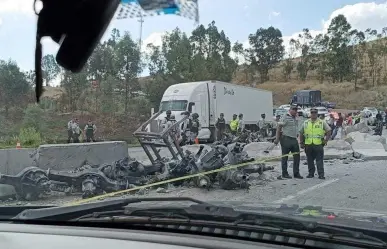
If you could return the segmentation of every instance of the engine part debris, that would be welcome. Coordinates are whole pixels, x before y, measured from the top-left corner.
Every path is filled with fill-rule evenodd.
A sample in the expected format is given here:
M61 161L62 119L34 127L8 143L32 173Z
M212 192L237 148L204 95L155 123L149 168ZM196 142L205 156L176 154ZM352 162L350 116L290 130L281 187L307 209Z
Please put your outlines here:
M40 168L34 167L29 167L24 169L16 175L12 176L13 175L0 175L0 184L6 184L11 185L15 188L18 199L31 200L36 200L42 195L50 193L50 187L51 183L45 171L41 170Z

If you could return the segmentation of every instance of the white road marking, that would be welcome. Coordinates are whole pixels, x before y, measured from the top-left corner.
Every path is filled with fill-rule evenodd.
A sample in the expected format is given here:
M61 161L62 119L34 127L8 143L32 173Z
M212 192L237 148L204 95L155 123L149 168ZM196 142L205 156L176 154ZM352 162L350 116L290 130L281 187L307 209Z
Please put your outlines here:
M339 180L340 179L330 179L332 180L328 180L321 183L308 188L300 191L298 192L293 195L289 195L285 197L273 202L273 203L277 204L281 204L282 203L293 199L297 197L305 194L312 191L326 186L335 182Z

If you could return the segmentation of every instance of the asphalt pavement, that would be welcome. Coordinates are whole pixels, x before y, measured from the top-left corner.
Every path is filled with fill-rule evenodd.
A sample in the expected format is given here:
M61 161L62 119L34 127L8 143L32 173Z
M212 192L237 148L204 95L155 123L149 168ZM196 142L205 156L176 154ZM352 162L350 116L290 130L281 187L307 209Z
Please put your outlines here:
M335 160L325 160L326 180L319 180L317 176L312 179L303 179L277 180L277 176L280 175L280 162L274 162L269 165L276 166L274 170L265 172L263 175L253 174L250 179L252 185L249 191L243 190L224 190L216 188L209 191L196 188L177 188L171 187L166 190L167 193L156 193L156 191L147 192L146 195L155 196L155 195L172 196L188 196L204 200L221 200L258 202L284 204L315 205L319 206L362 209L366 210L387 211L387 192L385 190L387 175L387 161L365 161ZM146 156L141 148L129 148L129 155L141 161L146 160ZM300 168L301 173L304 177L308 174L306 162L302 160ZM166 157L169 153L164 150L160 153ZM292 174L292 163L288 162L290 166L289 173ZM387 136L387 131L385 130L385 136Z

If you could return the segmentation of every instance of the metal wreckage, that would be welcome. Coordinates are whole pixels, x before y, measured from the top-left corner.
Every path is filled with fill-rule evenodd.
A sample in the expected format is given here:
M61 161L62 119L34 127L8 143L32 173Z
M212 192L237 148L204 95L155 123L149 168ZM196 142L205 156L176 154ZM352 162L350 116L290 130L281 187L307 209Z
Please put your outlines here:
M62 192L68 195L72 194L81 193L83 198L87 198L103 194L145 185L161 181L219 169L229 166L253 161L243 149L246 144L237 142L238 138L225 137L224 141L219 141L211 145L200 145L198 151L194 153L188 150L184 151L177 143L171 131L182 124L187 118L182 119L166 130L161 132L147 132L145 128L161 114L160 111L142 125L134 134L139 141L152 165L145 165L134 159L127 157L108 164L98 165L90 165L85 161L82 166L71 171L43 170L38 167L27 167L16 175L0 175L0 184L8 184L14 186L18 199L33 200L49 195L53 192ZM189 182L201 188L210 189L217 183L223 189L249 188L249 174L256 173L262 174L264 171L274 169L263 164L252 164L247 166L203 175L173 182L176 187ZM162 147L167 148L172 156L168 159L163 157L159 153Z

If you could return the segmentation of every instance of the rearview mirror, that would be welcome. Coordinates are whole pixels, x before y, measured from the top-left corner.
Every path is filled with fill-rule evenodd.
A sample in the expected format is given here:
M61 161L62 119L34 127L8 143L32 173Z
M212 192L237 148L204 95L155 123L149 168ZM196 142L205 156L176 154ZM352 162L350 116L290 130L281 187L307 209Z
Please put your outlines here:
M188 111L191 113L192 113L195 105L195 103L191 102L190 102L188 107Z

